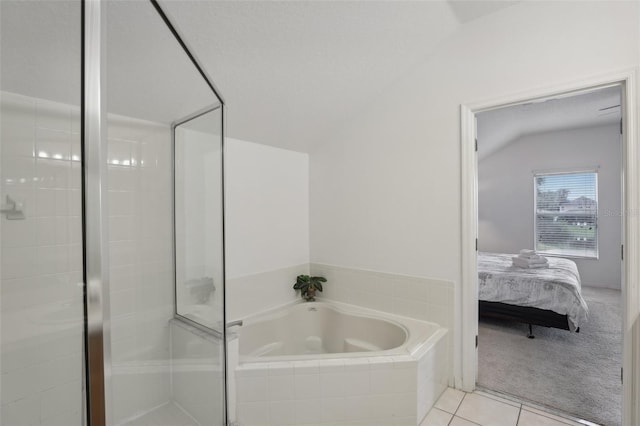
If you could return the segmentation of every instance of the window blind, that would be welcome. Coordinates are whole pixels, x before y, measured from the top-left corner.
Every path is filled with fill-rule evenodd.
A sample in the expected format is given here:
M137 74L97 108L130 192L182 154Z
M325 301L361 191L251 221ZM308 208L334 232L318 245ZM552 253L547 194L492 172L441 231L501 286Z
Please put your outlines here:
M598 258L597 205L597 172L568 172L566 173L534 173L535 197L535 251L544 254L573 257Z

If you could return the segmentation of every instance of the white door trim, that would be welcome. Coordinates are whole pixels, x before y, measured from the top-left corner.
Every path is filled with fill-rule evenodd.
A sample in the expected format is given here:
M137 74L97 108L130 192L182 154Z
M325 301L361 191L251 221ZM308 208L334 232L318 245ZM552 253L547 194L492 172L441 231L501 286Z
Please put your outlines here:
M476 130L476 114L480 112L547 98L565 96L613 85L620 85L622 89L623 121L623 238L625 257L622 288L623 304L623 365L624 369L623 400L623 425L640 424L640 410L633 408L640 406L640 355L640 333L633 333L633 325L637 322L636 329L640 328L640 221L640 178L639 171L640 161L637 143L637 115L638 93L636 87L638 69L634 68L569 83L537 89L490 100L461 104L461 213L462 275L461 290L456 305L461 313L460 319L461 351L461 366L455 371L460 371L461 377L454 378L456 385L466 391L471 391L475 388L477 372L477 353L475 341L478 330L478 302L476 241L478 229L477 178L478 174L475 148Z

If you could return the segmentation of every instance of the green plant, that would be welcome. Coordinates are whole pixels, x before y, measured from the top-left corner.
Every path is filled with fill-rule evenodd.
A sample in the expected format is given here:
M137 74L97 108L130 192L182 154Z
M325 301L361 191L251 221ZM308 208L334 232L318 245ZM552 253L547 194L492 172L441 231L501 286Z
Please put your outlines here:
M296 282L292 287L296 290L301 290L301 297L305 298L305 300L310 301L315 300L315 292L318 291L322 292L323 288L322 283L327 282L326 278L320 276L316 277L312 277L308 275L298 275Z

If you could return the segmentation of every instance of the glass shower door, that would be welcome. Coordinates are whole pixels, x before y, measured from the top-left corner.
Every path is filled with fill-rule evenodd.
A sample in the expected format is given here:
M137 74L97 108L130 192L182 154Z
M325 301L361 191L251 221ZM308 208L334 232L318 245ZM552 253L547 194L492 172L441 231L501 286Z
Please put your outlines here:
M173 376L174 387L180 387L181 405L191 407L191 412L197 412L200 423L214 426L223 425L225 383L224 376L225 353L223 228L222 119L222 107L215 108L189 117L174 124L174 134L175 274L176 319L173 323L172 333L174 337Z
M222 192L197 180L189 181L189 189L209 203L206 212L195 198L193 206L182 205L174 199L173 187L174 165L174 127L188 116L205 127L189 129L189 137L200 136L194 147L209 143L212 161L206 165L208 175L217 176L217 183L221 189L221 101L167 25L155 3L147 1L107 2L107 126L108 234L109 254L112 379L112 400L110 416L114 424L193 425L224 425L225 421L224 364L224 331L208 334L176 317L176 256L180 255L174 248L174 233L178 235L179 227L174 228L174 215L194 224L205 218L216 221L208 229L204 223L198 233L205 245L187 255L188 262L201 264L206 257L215 256L206 266L190 277L198 289L197 302L210 307L213 322L223 325L223 310L216 303L223 300L224 284L222 269L222 230L215 227L222 217ZM211 114L199 115L205 111L215 111ZM192 172L201 165L193 164Z
M155 1L4 1L0 1L0 395L0 426L42 425L51 426L149 424L157 425L222 425L226 423L225 392L224 276L222 266L222 101ZM208 176L217 176L207 200L207 215L212 217L207 243L216 257L201 275L216 288L208 296L198 295L196 302L209 302L216 330L206 332L176 315L174 229L175 204L173 195L174 127L198 111L214 111L185 127L211 120L209 129L191 128L189 137L199 132L212 140ZM105 92L89 90L106 84L106 103ZM106 67L100 54L106 45ZM84 80L84 111L80 97ZM107 24L104 33L96 23Z
M84 421L83 333L84 329L80 143L81 139L80 104L81 86L81 1L0 1L1 58L0 81L0 241L0 369L0 424L7 426L29 425L66 426L83 425Z

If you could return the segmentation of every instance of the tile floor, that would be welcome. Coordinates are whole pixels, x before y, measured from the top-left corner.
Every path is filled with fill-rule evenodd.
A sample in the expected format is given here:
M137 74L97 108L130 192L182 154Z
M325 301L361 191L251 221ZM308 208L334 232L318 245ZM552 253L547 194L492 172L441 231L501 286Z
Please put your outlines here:
M487 393L479 391L466 393L449 387L443 394L428 414L420 426L551 426L575 426L594 425L587 422L581 423L546 412L534 407L512 401Z
M423 421L420 426L568 426L599 426L588 422L581 423L546 412L537 408L502 398L495 395L480 391L468 393L448 387L439 399ZM129 422L125 426L197 426L198 424L175 404L170 402L148 413Z
M173 402L169 402L154 409L147 413L124 424L124 426L198 426L198 423Z

